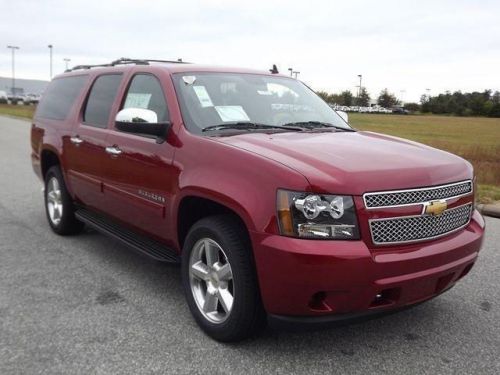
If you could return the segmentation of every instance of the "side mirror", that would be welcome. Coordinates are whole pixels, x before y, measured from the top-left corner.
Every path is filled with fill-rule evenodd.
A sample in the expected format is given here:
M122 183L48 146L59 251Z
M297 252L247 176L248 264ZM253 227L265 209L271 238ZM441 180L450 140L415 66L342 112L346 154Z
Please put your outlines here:
M115 125L118 130L129 133L156 136L160 140L164 140L171 125L169 122L163 122L159 123L157 115L154 111L148 109L138 108L127 108L118 112L115 119Z
M338 110L336 111L339 116L347 123L348 123L348 115L347 113L343 111Z

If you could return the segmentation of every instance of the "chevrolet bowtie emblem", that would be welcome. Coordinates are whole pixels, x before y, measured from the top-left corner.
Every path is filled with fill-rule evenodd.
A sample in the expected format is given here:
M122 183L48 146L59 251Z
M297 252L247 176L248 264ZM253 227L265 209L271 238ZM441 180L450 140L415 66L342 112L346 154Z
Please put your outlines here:
M425 202L423 206L423 210L422 214L437 216L441 215L447 208L447 204L446 200L437 200L435 201Z

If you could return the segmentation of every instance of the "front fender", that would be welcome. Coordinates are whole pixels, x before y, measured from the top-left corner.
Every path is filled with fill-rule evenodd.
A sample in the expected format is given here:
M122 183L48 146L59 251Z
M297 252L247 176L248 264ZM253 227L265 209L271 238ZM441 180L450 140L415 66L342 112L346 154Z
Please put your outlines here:
M172 207L172 216L176 213L183 198L187 196L196 196L214 201L230 209L239 215L249 231L276 233L278 228L276 220L276 189L283 188L293 190L307 190L309 184L305 177L293 169L257 154L205 137L188 135L184 137L182 150L177 150L174 163L179 171L178 184L178 191L175 195Z

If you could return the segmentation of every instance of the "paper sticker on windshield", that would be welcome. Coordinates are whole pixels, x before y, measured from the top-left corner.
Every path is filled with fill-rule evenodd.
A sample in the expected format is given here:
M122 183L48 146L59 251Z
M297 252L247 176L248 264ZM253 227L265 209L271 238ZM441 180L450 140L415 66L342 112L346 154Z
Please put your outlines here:
M183 80L187 85L191 85L196 81L196 77L194 76L183 76Z
M214 105L213 104L209 95L205 87L206 86L193 86L193 88L200 102L202 107L211 107Z
M270 91L266 90L257 90L258 94L263 95L270 96L268 95L272 95L274 94Z
M147 109L151 98L152 94L142 93L128 93L126 99L124 106L124 108L140 108Z
M242 106L216 106L215 108L220 117L223 122L232 122L247 121L251 121Z

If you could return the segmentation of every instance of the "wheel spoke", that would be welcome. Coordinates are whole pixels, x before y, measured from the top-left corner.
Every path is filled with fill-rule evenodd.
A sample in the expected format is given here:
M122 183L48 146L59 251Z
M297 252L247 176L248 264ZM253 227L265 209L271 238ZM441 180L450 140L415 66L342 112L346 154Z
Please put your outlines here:
M228 281L232 279L232 271L230 265L227 263L217 270L217 275L219 279L220 280L224 281Z
M206 240L204 242L204 248L208 266L211 267L216 263L219 261L219 256L218 252L220 251L216 247L211 245L210 241Z
M202 280L207 280L209 277L209 270L208 266L201 261L198 261L191 266L192 274L196 277Z
M47 196L50 203L51 202L55 202L55 198L56 199L54 191L50 191Z
M208 292L206 294L205 301L203 307L203 311L207 313L214 312L217 310L218 299L216 295Z
M226 313L229 313L231 310L233 302L233 297L229 291L230 290L226 289L219 288L218 291L218 298L221 304L221 305Z
M58 204L54 204L53 213L53 217L54 221L60 218L60 208Z
M54 178L52 178L51 181L51 185L50 190L53 192L58 189L57 182L58 181Z

